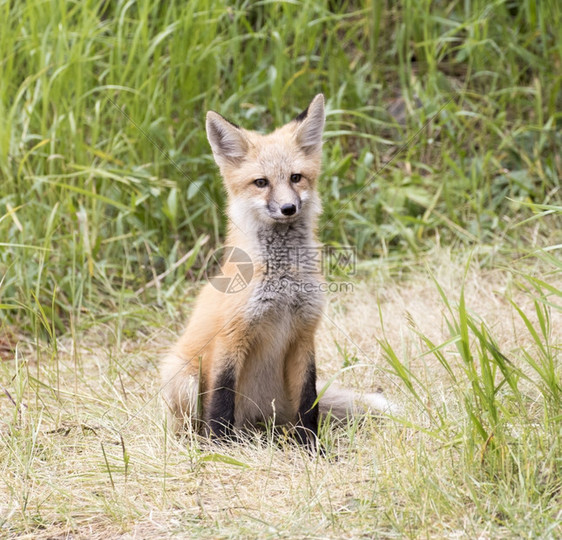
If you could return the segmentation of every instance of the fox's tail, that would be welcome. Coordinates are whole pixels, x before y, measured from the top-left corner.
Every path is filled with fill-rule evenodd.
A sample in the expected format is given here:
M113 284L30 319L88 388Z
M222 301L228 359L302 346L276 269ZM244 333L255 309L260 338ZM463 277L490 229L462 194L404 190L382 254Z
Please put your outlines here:
M395 404L390 401L379 392L373 393L364 393L339 387L333 384L324 389L325 384L319 381L317 385L317 390L320 396L319 405L320 415L325 416L329 414L332 418L339 420L347 420L358 416L388 414L395 414L399 412L400 408Z

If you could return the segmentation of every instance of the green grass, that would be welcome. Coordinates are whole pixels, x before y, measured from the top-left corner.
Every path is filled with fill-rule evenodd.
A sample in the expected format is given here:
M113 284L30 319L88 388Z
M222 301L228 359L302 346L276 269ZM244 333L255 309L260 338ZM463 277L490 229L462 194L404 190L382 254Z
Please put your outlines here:
M561 536L561 356L562 134L562 9L557 1L372 2L190 2L29 0L0 3L0 376L2 388L0 523L2 534L38 536L107 534L233 536L429 536L552 537ZM225 450L228 460L198 441L177 441L167 433L157 395L157 356L186 320L208 251L221 243L225 231L224 192L204 134L204 113L211 108L248 128L268 130L300 113L317 91L326 94L327 108L320 236L325 244L355 246L360 260L356 288L368 287L364 297L332 297L320 341L320 361L327 376L354 365L343 376L351 386L382 384L405 407L400 417L380 425L372 421L323 434L338 461L308 461L293 448L254 444Z

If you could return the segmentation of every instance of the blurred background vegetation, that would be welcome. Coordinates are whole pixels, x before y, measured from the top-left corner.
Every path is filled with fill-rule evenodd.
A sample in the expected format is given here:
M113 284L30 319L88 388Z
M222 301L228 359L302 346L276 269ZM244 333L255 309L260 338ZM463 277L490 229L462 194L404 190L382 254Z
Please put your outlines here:
M55 333L112 313L128 299L164 304L176 301L187 279L196 280L208 249L220 244L225 229L224 193L204 132L205 111L214 109L247 128L267 131L297 115L319 91L328 98L322 191L324 211L319 233L324 243L356 246L362 261L392 260L397 268L439 244L489 253L518 253L520 249L559 243L561 203L562 20L560 3L554 0L448 1L214 1L94 0L82 1L0 1L0 333L16 327L25 332ZM161 287L150 287L135 295L149 280L170 269Z

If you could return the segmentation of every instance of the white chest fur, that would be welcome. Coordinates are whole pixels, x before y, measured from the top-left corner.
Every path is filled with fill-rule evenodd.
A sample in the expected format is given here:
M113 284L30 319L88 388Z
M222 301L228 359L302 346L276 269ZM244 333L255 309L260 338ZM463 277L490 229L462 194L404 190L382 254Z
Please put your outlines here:
M274 416L279 423L290 421L298 404L289 402L285 378L285 359L291 343L297 339L303 328L313 327L321 315L324 299L321 277L319 273L320 252L309 234L297 227L286 226L266 231L260 238L261 256L265 271L255 285L245 311L245 317L251 330L253 345L244 363L237 390L235 422L238 426L248 423L254 424Z

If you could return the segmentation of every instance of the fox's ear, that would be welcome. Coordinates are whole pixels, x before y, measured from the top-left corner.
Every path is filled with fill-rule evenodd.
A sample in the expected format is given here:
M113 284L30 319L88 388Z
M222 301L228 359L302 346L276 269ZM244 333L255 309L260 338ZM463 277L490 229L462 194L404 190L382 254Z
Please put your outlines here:
M298 124L296 131L296 141L305 154L309 154L320 151L322 146L322 135L325 121L324 104L324 98L323 94L317 94L304 112L298 115L295 120Z
M213 152L215 160L219 166L229 162L233 164L237 163L243 159L248 150L248 143L245 136L239 128L214 111L208 111L206 118L206 127L207 137Z

